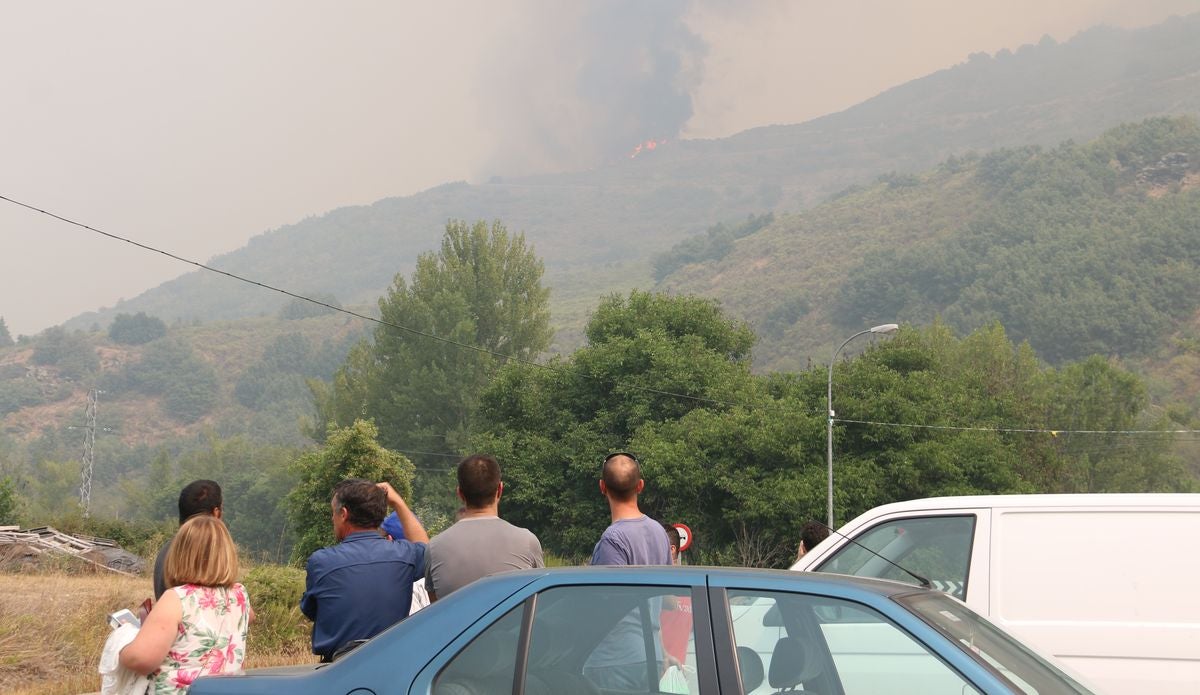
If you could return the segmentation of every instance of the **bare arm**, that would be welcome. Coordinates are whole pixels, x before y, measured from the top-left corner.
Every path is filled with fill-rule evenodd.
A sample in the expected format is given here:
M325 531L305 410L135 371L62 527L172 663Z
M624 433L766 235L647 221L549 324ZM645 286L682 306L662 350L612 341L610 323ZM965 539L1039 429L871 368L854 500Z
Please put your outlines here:
M176 592L168 590L160 598L148 615L134 640L120 650L119 661L122 666L142 675L148 675L160 668L178 634L178 629L182 616L182 607Z
M404 500L388 482L381 482L376 484L387 493L388 501L396 513L407 540L417 543L428 543L429 537L423 526L409 508Z

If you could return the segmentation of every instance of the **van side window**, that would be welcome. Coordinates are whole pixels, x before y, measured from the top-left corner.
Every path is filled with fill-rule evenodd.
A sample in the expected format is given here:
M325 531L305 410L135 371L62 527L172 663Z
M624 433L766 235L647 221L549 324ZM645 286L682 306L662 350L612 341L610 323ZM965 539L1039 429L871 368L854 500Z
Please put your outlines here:
M935 588L963 600L966 594L966 585L976 517L970 514L958 516L942 516L898 519L877 525L853 538L857 543L847 543L819 566L816 571L887 579L914 584L918 583L913 577L868 550L931 580Z

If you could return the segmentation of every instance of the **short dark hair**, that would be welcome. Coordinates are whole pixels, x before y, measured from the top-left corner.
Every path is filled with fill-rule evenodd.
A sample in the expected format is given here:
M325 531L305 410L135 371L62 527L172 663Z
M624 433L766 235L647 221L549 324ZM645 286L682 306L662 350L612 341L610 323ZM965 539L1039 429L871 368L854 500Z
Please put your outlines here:
M489 506L495 498L495 494L501 481L501 469L495 458L484 454L473 454L460 461L457 468L457 484L467 507L477 509Z
M830 532L827 526L819 522L810 520L803 525L800 535L806 551L811 551L818 544L829 536Z
M181 490L178 501L179 520L181 524L193 516L200 514L213 514L214 510L222 507L222 492L219 484L214 481L201 479L191 482Z
M375 529L381 525L387 513L387 494L373 482L359 478L351 478L338 483L333 490L333 498L338 508L345 508L348 512L347 521L354 527Z
M676 551L680 551L681 539L679 531L674 525L664 522L661 523L668 537L669 545L675 547Z
M627 501L636 497L638 484L642 479L641 474L640 463L634 455L628 452L614 452L605 458L602 470L602 479L606 489L611 496L620 501Z

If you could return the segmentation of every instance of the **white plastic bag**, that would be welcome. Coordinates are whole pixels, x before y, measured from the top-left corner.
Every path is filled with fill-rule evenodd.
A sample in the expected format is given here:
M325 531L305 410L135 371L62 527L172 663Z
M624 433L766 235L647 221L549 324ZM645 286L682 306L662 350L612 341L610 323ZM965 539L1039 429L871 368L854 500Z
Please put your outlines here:
M111 632L105 643L98 668L102 680L101 695L144 695L150 682L147 678L127 669L119 664L119 652L136 637L139 628L131 624L122 624Z
M671 665L666 671L660 680L659 691L663 693L670 693L678 695L689 695L689 691L688 682L682 667L675 665Z

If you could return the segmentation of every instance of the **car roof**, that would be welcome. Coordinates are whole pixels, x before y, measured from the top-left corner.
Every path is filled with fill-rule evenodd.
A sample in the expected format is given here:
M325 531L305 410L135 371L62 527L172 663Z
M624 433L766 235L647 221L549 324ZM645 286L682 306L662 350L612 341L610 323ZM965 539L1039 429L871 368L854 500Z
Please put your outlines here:
M581 566L569 567L543 568L502 573L476 582L481 587L499 588L499 584L510 585L513 591L538 580L555 585L617 583L661 585L702 586L710 584L733 586L743 583L750 587L776 587L792 591L820 593L859 593L886 597L923 590L910 584L880 579L835 574L768 569L696 566Z
M1074 508L1131 507L1193 509L1200 510L1200 493L1088 493L1084 494L1024 494L932 497L896 502L876 507L863 514L873 517L886 513L906 511L932 511L973 508Z

